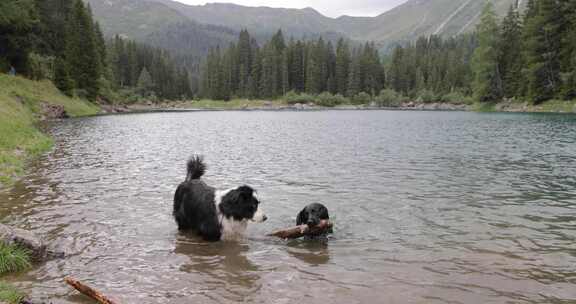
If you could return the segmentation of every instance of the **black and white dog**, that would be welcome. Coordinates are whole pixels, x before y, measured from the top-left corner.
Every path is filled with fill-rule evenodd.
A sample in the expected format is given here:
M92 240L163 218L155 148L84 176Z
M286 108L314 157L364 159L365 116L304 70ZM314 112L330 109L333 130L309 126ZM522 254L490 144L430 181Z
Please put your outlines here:
M201 156L194 156L187 162L187 177L177 188L174 198L173 215L178 226L179 230L189 230L194 231L207 241L235 240L243 237L249 221L262 222L268 218L259 210L259 201L254 190L248 186L241 186L237 188L218 192L215 188L209 186L200 179L207 169Z
M324 205L317 203L313 203L308 205L303 209L299 213L296 220L296 223L298 226L303 225L307 225L311 227L317 226L321 220L329 220L329 216L328 209ZM331 227L326 233L333 233Z

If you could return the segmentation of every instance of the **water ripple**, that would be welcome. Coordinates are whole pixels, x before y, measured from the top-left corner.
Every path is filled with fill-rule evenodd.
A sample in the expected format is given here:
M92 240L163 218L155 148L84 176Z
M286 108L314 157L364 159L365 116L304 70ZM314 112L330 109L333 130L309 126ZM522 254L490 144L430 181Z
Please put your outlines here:
M61 284L64 277L71 274L104 291L122 303L363 303L575 303L576 291L576 117L568 115L541 115L360 111L338 112L233 112L169 113L109 116L67 120L48 127L58 141L52 153L32 165L30 173L9 192L0 193L0 214L5 222L46 235L48 240L66 251L67 259L50 261L25 274L11 276L7 278L36 297L61 299L61 303L90 303ZM206 182L224 189L246 183L257 188L270 221L250 227L248 238L242 242L208 244L191 235L178 233L171 217L171 203L174 187L184 178L184 162L192 152L206 155L209 166ZM311 201L327 204L337 228L326 244L263 238L268 231L294 224L296 213Z

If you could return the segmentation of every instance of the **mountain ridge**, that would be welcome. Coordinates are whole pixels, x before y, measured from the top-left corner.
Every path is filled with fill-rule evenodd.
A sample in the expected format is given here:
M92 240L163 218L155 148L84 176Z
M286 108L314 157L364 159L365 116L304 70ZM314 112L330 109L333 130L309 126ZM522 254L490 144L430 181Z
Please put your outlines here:
M411 41L418 37L431 35L452 36L473 31L478 20L484 2L475 0L409 0L398 6L375 17L366 17L342 16L335 18L325 16L313 8L296 9L292 8L251 7L230 3L210 3L202 5L188 5L172 0L84 0L91 4L97 18L101 20L106 34L125 34L129 37L140 39L154 33L171 24L191 22L220 26L238 31L245 28L256 36L266 35L281 29L289 36L299 38L330 33L360 41L374 41L383 47ZM498 16L503 16L517 0L493 0ZM525 1L519 1L521 6L525 6Z

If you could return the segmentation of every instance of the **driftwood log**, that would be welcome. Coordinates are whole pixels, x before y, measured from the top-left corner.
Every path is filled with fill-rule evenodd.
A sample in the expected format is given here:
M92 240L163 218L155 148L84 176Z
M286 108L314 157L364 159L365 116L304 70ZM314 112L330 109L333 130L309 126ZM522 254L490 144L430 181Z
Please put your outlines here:
M83 294L95 300L99 303L104 304L116 304L118 303L111 300L98 291L84 284L77 280L68 277L64 279L66 283L74 288Z
M271 236L278 237L284 239L294 239L306 236L313 235L318 235L326 232L330 230L333 225L330 221L326 220L322 220L317 226L311 227L307 225L303 225L291 227L286 229L279 230L267 235L267 236Z

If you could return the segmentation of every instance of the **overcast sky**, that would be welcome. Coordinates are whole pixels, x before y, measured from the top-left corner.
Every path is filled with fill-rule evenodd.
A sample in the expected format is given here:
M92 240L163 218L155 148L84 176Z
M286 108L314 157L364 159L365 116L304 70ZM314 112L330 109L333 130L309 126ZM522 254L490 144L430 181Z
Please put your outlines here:
M200 5L213 2L223 2L234 3L246 6L260 6L279 7L300 8L311 7L317 10L324 15L332 17L337 17L342 15L361 16L376 16L408 0L214 0L210 1L198 0L175 0L184 3L194 5Z

